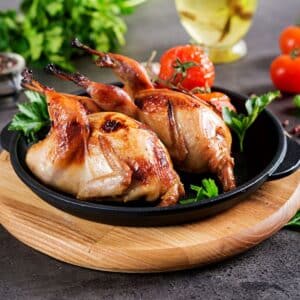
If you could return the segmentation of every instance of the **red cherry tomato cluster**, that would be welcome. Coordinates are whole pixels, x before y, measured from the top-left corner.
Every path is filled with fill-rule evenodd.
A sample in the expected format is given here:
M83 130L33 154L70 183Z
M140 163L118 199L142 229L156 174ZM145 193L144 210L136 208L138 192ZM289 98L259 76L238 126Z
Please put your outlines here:
M280 48L283 54L277 57L272 63L270 68L270 72L271 78L275 86L280 90L285 92L296 93L300 93L300 26L290 26L283 30L280 36L279 41Z

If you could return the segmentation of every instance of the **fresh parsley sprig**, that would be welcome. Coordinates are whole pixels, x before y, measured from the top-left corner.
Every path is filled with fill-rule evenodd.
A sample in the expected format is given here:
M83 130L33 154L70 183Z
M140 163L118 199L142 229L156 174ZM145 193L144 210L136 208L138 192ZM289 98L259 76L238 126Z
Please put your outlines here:
M247 115L235 112L231 110L224 106L222 112L223 118L226 124L235 132L239 139L240 151L243 152L243 144L245 136L247 130L254 122L260 113L264 110L266 106L270 104L272 101L280 96L280 91L274 91L258 96L254 96L248 99L245 104Z
M218 196L219 195L219 191L217 186L214 180L209 178L210 179L203 179L201 183L201 186L193 185L190 186L191 190L195 191L196 193L195 197L187 199L180 200L180 204L189 204L201 201L202 200Z
M19 10L0 11L0 52L12 51L21 54L25 59L28 65L39 67L43 67L48 63L52 62L66 69L74 69L71 59L74 55L78 55L78 51L70 46L70 41L76 36L81 40L92 47L102 51L114 51L125 44L125 35L127 28L125 21L123 17L133 12L136 6L147 0L67 0L21 0Z
M35 92L30 91L26 91L25 94L29 101L18 105L19 112L15 114L9 127L9 131L21 131L27 138L29 142L36 142L36 134L42 129L50 125L50 119L48 111L47 104L45 97Z

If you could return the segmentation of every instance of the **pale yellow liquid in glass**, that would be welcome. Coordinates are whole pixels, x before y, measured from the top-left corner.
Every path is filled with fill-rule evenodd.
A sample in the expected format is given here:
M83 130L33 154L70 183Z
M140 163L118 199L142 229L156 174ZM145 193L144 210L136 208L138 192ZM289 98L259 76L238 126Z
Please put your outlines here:
M241 39L245 36L249 29L256 9L257 0L175 0L177 10L182 24L191 37L198 43L208 47L209 54L214 62L227 62L235 60L246 54L246 45Z

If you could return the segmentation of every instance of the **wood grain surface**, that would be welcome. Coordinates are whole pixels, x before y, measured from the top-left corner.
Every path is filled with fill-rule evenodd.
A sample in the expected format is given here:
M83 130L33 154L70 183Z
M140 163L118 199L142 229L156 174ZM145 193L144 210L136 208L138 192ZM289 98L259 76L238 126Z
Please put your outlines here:
M253 195L229 210L213 217L193 223L177 226L141 228L112 226L81 219L61 211L41 200L18 179L10 164L9 155L3 151L0 155L0 222L11 234L24 243L35 249L62 261L87 268L119 272L159 272L183 269L196 267L222 260L242 252L254 246L278 231L296 212L300 207L300 171L284 179L266 183Z

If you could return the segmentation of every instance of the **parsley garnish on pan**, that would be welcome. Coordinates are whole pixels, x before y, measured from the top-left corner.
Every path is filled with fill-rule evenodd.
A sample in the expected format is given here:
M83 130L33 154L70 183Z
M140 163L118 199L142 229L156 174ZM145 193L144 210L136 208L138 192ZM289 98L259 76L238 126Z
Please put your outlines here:
M29 101L18 105L19 112L14 116L10 125L9 128L10 131L19 131L23 133L27 138L29 142L34 142L37 140L36 135L40 130L50 125L50 119L48 111L47 104L45 97L35 92L30 91L26 91L25 94Z
M180 200L180 204L189 204L201 201L202 200L218 196L219 195L219 191L217 186L214 180L209 178L210 179L203 179L201 183L201 186L193 185L190 186L191 189L196 192L196 193L195 197L187 199Z
M274 91L258 96L254 96L250 98L246 101L245 106L247 113L247 115L230 110L224 105L222 113L223 114L223 118L225 122L236 134L239 140L240 150L243 153L243 144L245 136L247 130L254 122L258 116L265 108L269 104L276 98L280 97L280 91Z

